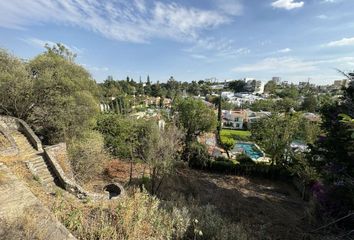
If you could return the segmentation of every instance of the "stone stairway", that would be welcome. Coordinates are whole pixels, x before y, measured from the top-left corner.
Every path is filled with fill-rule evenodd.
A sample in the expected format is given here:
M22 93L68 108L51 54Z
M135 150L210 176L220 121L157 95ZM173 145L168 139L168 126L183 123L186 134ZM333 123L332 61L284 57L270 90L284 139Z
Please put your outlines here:
M44 159L43 156L37 156L25 162L30 170L35 177L37 177L40 182L46 187L50 188L55 186L57 181L57 178L52 169L47 163Z
M18 148L19 148L19 153L17 157L18 160L27 160L31 158L36 156L38 153L39 152L35 149L33 147L26 137L20 132L16 130L12 130L10 133L14 139Z
M56 185L56 176L52 170L47 164L43 156L43 153L39 152L35 149L33 147L27 138L19 130L11 129L10 133L14 140L19 150L19 154L7 159L8 162L14 161L19 162L25 162L27 166L38 181L48 189L50 189Z
M39 200L30 190L25 183L16 177L5 164L0 162L0 217L9 221L17 220L15 221L25 227L16 231L23 231L33 235L33 233L38 233L39 239L50 239L73 240L77 239L55 218L55 217ZM13 239L20 239L12 235ZM0 235L1 233L1 224L0 226Z

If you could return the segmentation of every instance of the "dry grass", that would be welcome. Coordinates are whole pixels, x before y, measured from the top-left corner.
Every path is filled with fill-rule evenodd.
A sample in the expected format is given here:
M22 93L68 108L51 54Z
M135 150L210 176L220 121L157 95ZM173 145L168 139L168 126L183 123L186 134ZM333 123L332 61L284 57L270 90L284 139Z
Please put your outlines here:
M36 215L34 209L26 209L22 215L14 220L11 220L0 218L0 239L13 240L43 240L47 239L46 232L42 230L44 226L38 226L38 221L40 218L43 222L43 216L40 217Z
M11 144L9 140L0 132L0 149L4 149L11 146Z
M79 239L149 239L170 239L174 236L178 237L183 235L189 224L189 219L185 212L175 209L168 211L160 208L160 201L156 198L150 196L145 192L133 191L131 196L127 196L118 201L113 201L105 204L99 203L93 203L85 204L75 203L59 195L52 206L52 210L59 220Z

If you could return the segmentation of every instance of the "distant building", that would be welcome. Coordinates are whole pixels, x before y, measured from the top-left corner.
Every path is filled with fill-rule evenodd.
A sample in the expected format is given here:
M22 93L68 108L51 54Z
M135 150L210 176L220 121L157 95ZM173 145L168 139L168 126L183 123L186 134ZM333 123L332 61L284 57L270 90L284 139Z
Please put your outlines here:
M335 80L333 84L333 87L336 89L340 89L344 87L348 87L349 85L349 80L347 79L343 79L345 80Z
M279 77L272 77L272 81L274 81L277 85L280 84L281 80L281 78Z

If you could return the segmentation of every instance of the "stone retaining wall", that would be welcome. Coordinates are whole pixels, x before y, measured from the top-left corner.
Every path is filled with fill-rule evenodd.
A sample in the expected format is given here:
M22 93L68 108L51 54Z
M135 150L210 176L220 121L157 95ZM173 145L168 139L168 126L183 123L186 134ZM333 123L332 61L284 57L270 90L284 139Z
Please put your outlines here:
M59 144L47 147L44 148L44 152L45 158L47 162L52 168L58 179L62 187L67 191L71 193L80 199L89 199L87 198L94 200L109 200L109 194L106 194L92 193L85 190L78 184L72 179L68 178L58 162L56 158L56 155L58 151L66 151L65 147L65 143L61 143ZM119 184L115 183L116 184L120 187L121 191L121 192L120 196L124 195L124 191L123 187Z
M6 123L8 129L11 130L17 130L24 134L35 149L40 152L43 152L42 144L40 140L33 131L28 124L24 121L20 119L14 117L6 116L0 116L0 121L2 121Z

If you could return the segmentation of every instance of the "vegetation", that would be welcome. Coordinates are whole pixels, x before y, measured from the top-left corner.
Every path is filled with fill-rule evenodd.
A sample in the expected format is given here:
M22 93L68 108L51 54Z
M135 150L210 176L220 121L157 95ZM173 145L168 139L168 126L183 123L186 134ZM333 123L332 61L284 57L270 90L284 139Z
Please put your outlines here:
M189 167L213 172L233 174L248 174L261 177L278 176L289 180L291 175L301 181L303 197L310 187L316 201L315 213L324 219L335 219L346 215L353 209L354 143L354 84L345 90L343 98L336 102L329 96L315 96L312 87L308 84L299 89L293 85L279 86L274 80L267 83L266 90L272 97L266 100L259 100L248 107L255 111L271 111L272 115L260 119L247 131L221 129L221 109L234 109L233 105L215 94L206 98L215 106L210 106L200 99L181 95L207 95L211 93L211 84L203 81L187 83L178 82L172 77L165 83L151 83L149 75L145 85L128 77L123 80L115 80L111 76L103 83L97 84L83 67L75 63L75 55L62 45L47 46L45 52L26 63L3 50L0 51L0 113L21 118L30 123L46 145L65 141L68 145L69 157L77 182L93 184L96 179L106 181L101 175L108 160L117 158L130 163L130 174L128 195L118 201L103 204L94 202L78 203L57 193L52 209L55 214L78 239L248 239L251 234L246 232L242 221L238 222L214 205L204 204L208 199L188 201L188 197L194 194L190 187L184 189L187 193L184 199L175 196L163 197L163 184L178 174L180 178L187 167L181 160L188 162ZM205 132L215 132L216 128L220 133L221 143L227 151L231 150L237 141L256 141L271 159L271 164L256 163L244 154L237 156L237 161L220 157L215 159L211 157L206 146L198 142L198 137ZM144 110L146 97L159 97L160 102L154 102L155 109L163 109L163 98L172 98L173 104L171 112L147 119L136 119L131 116L138 104ZM26 228L28 222L12 223L3 220L0 238L11 239L12 235L21 239L40 238ZM138 162L144 167L138 182L143 182L139 191L135 188L133 180L133 164ZM322 113L322 125L304 118L301 112L294 111L317 112ZM245 81L232 81L228 87L235 92L247 91ZM297 139L308 145L309 151L292 150L291 143ZM107 103L113 111L99 114L99 103ZM158 125L156 121L164 118L167 122L164 127ZM10 225L21 230L18 235L11 231ZM6 144L0 133L0 148ZM180 162L185 168L176 168ZM0 183L6 180L0 174ZM218 120L215 112L218 106ZM109 171L118 171L112 167ZM235 191L230 188L227 192ZM115 174L108 174L108 178Z
M45 143L56 143L77 136L86 129L91 128L94 124L94 118L98 111L97 85L86 70L73 62L73 56L59 44L58 47L48 48L46 52L38 56L27 63L25 63L3 50L0 53L1 61L0 68L2 73L0 77L0 111L6 114L24 119L29 122L44 139Z
M213 131L216 127L217 122L215 114L213 110L206 105L200 100L196 100L192 98L186 98L177 102L175 108L178 114L178 121L181 127L185 128L186 137L186 141L189 142L194 141L202 132Z
M251 136L251 132L250 131L238 130L222 129L220 133L222 143L223 142L225 142L231 140L229 139L245 141L249 140Z
M289 159L289 155L291 152L290 143L295 139L296 131L298 130L299 122L299 117L296 115L292 115L288 114L284 115L277 114L273 114L269 117L263 118L256 123L251 129L252 137L265 151L270 157L273 164L280 164Z
M102 174L105 163L108 161L109 157L106 153L104 148L104 144L103 137L100 133L92 131L84 133L80 139L74 139L70 141L68 152L69 150L69 157L71 161L71 165L73 169L75 178L80 182L88 182L96 178L101 174Z

